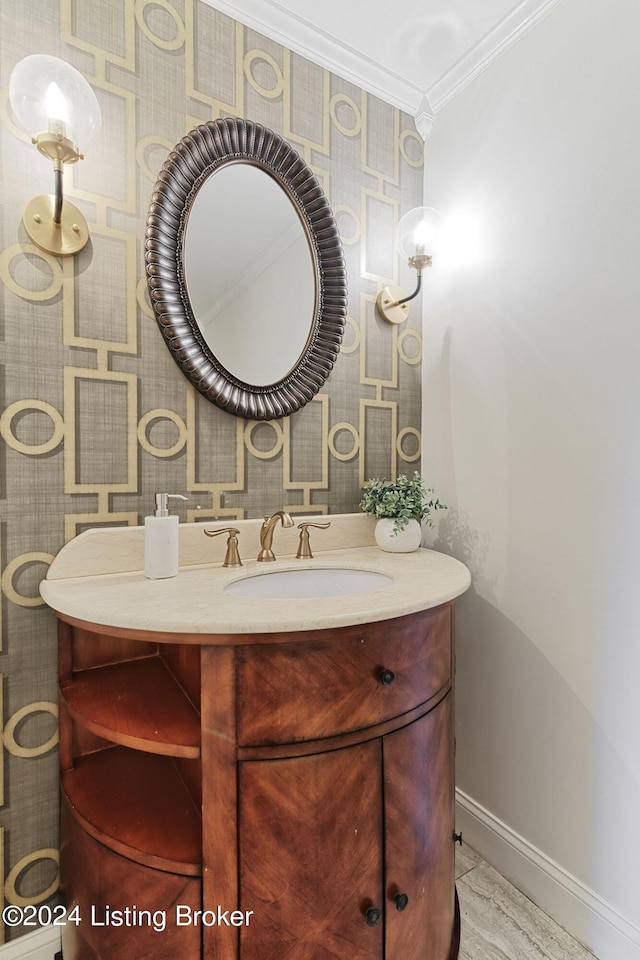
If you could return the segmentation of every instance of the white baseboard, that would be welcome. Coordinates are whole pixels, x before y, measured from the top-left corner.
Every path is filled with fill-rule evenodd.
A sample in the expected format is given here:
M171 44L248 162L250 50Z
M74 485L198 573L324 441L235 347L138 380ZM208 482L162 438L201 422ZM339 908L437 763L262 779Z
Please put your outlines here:
M60 927L46 926L38 929L33 932L19 938L0 947L0 960L54 960L55 956L61 949Z
M624 916L592 890L462 791L456 788L456 829L462 831L465 841L512 883L574 937L585 945L600 960L640 960L640 927Z

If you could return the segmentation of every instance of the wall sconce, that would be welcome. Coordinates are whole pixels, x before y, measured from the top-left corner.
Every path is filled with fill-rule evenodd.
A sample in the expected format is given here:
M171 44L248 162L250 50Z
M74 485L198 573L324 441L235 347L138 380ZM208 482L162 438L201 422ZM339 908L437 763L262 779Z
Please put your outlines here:
M58 256L71 256L83 249L89 237L88 226L82 213L71 203L63 201L63 165L83 159L80 148L87 149L100 131L101 117L98 101L90 85L76 69L58 58L39 54L26 57L15 66L10 78L9 99L16 118L41 153L54 162L55 194L36 197L27 204L23 216L24 227L31 240L41 249Z
M417 296L421 288L423 269L431 265L438 252L440 234L444 225L443 217L435 209L427 207L418 207L411 210L401 218L397 228L396 241L400 254L405 257L409 265L417 271L417 285L412 294L406 296L401 288L391 285L383 288L377 295L376 306L381 316L389 323L398 324L407 319L409 311L408 303Z

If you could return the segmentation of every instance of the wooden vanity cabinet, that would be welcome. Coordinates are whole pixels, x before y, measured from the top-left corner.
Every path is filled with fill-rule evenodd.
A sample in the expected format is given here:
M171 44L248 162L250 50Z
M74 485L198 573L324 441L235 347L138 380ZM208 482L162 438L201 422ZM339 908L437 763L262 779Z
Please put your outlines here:
M426 611L377 623L301 633L246 635L157 635L62 620L60 624L60 668L62 816L62 892L68 910L77 905L82 920L63 929L63 960L142 960L169 956L184 960L456 960L458 931L453 869L453 800L452 603Z

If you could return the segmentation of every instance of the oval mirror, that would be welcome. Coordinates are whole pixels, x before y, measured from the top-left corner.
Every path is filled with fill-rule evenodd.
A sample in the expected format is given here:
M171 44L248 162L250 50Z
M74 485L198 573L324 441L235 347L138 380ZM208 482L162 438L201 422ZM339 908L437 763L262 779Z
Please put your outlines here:
M339 236L333 215L318 181L300 157L282 138L258 124L232 118L205 123L189 133L176 147L164 165L154 189L147 223L146 262L150 297L159 326L178 366L207 398L232 413L255 419L271 419L292 413L310 400L325 382L338 355L345 324L347 302L346 273Z
M224 368L241 381L261 387L280 381L292 371L305 351L312 330L316 304L315 269L307 234L295 208L280 185L261 168L246 162L228 164L215 172L202 184L191 207L185 229L183 253L186 290L195 319L206 342Z

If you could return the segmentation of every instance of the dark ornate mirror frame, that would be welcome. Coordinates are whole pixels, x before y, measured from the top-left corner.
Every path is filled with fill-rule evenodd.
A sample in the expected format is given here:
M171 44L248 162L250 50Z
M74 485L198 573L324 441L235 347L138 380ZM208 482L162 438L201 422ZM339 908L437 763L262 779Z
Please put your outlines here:
M258 420L267 420L289 415L309 402L327 380L338 354L344 330L347 306L346 271L340 239L333 214L319 182L296 151L281 137L259 124L235 117L208 122L195 128L176 145L162 168L153 191L147 222L145 256L150 297L158 325L174 358L183 372L208 399L232 414ZM307 344L295 367L280 381L266 386L255 386L239 380L221 365L204 338L194 317L186 287L182 254L187 217L201 185L220 165L243 160L261 167L281 184L299 213L309 239L316 280L316 306ZM265 313L278 305L265 304Z

